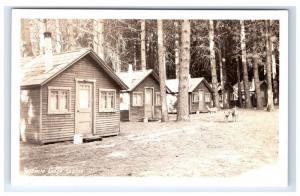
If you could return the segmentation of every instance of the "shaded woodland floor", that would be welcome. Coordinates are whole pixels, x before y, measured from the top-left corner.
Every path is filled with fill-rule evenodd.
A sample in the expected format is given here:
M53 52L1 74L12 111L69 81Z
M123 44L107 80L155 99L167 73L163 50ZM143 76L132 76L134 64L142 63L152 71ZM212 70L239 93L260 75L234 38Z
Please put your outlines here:
M154 122L145 123L141 122L121 122L121 135L114 137L109 137L99 141L75 145L70 142L59 143L40 146L22 143L20 149L20 157L21 173L26 175L93 176L172 176L199 177L210 176L219 177L236 176L275 162L278 157L278 110L271 112L239 109L239 118L238 122L225 122L223 111L214 114L204 113L191 115L191 122L175 122L176 115L171 115L171 121L166 123Z

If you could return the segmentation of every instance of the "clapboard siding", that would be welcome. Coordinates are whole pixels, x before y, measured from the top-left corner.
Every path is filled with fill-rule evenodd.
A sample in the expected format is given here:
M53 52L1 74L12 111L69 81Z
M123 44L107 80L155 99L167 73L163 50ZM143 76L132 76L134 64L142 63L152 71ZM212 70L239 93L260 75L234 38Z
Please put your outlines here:
M160 89L159 84L152 74L147 77L131 92L130 93L130 111L129 113L130 117L130 121L140 121L143 119L144 115L144 105L142 106L132 106L132 96L133 92L137 91L139 92L143 92L143 99L145 96L145 87L153 87L154 89L154 106L156 102L156 95L155 97L156 92L160 92ZM159 118L161 117L161 107L159 106L155 106L154 113L154 118L158 119Z
M21 89L21 93L20 108L21 106L20 114L20 132L21 140L25 142L30 142L37 143L39 142L40 120L40 89L38 88L32 88L34 89L22 90Z
M61 141L65 140L72 139L75 132L75 117L76 87L76 83L75 79L83 79L96 80L95 95L95 126L96 130L94 130L95 134L102 135L115 135L119 133L119 121L120 117L119 106L120 99L119 92L119 88L117 84L104 72L91 57L86 56L80 60L43 86L42 89L42 132L43 130L42 138L42 142L48 142ZM48 86L67 87L71 87L71 112L67 114L48 114ZM116 112L106 112L108 113L99 112L99 88L104 89L116 89Z
M193 113L198 111L201 112L206 112L208 111L206 107L207 106L211 107L211 102L204 102L203 107L201 108L199 108L199 103L193 103L192 100L192 93L189 93L190 97L189 99L190 103L190 112ZM206 85L202 82L196 87L198 88L195 88L194 92L199 92L200 90L204 92L203 100L205 100L205 93L209 93L211 94L209 90Z

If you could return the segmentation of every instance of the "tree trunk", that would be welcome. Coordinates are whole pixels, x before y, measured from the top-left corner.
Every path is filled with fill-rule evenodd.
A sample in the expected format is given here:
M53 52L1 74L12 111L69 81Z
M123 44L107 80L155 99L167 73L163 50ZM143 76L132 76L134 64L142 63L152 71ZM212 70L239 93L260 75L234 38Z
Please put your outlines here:
M274 45L272 41L271 42L272 59L272 76L273 86L274 104L278 104L279 96L278 89L278 85L276 75L277 75L276 68L276 58L275 54Z
M240 60L236 59L237 67L237 73L238 87L238 95L239 103L240 107L243 107L242 94L241 88L240 77L240 68L239 61Z
M220 79L222 94L222 98L223 108L228 109L229 107L229 93L227 89L226 90L227 80L227 76L225 60L225 44L226 43L222 42L219 49L221 51L217 54L219 54L220 72ZM223 57L222 55L223 53Z
M146 50L145 35L145 20L141 20L141 66L142 70L146 70Z
M166 91L166 83L165 85L166 79L166 74L164 58L165 58L164 52L165 53L164 49L163 38L163 21L161 20L157 20L158 38L158 51L159 69L160 86L161 104L161 111L162 109L161 116L161 121L164 122L168 121L168 112L167 108Z
M74 30L73 24L74 26L74 20L72 19L68 19L68 42L67 46L69 47L67 47L69 51L71 51L75 49L76 47L76 42Z
M272 64L271 59L272 53L271 49L270 32L270 22L269 20L265 20L266 36L265 34L266 40L266 53L267 59L266 63L267 69L267 98L268 96L267 105L267 111L273 111L274 109L273 97L272 84Z
M56 42L55 49L56 53L61 53L62 46L61 45L61 39L62 35L61 37L60 25L60 21L61 20L57 19L55 21L55 26L56 38Z
M224 86L223 75L223 66L222 57L221 50L218 52L219 56L219 61L220 65L219 63L220 69L220 82L221 86L222 98L222 108L225 108L225 101L226 103L225 98Z
M38 23L39 29L39 55L43 55L44 53L44 32L46 31L45 22L46 21L41 20L40 19Z
M254 41L253 46L253 60L254 76L255 85L256 101L256 106L258 110L264 109L263 108L262 99L261 95L260 84L259 76L258 65L258 59L259 57L257 53L257 45L256 41Z
M241 46L242 56L243 74L244 91L245 99L245 104L246 108L251 108L252 106L250 95L248 77L248 70L246 56L246 51L245 36L245 32L244 21L242 20L240 21L241 29L241 33L240 31L241 39Z
M216 106L219 110L220 109L219 98L217 85L218 81L217 79L216 64L215 54L214 45L215 45L214 38L214 24L213 20L209 20L209 39L210 57L211 72L212 82L212 88L214 92L213 95L213 103L215 108Z
M189 88L189 75L190 53L190 21L188 20L183 20L181 27L181 43L180 56L179 77L179 91L178 100L177 117L177 121L185 121L189 120L189 92L188 94Z
M116 49L116 61L115 68L115 72L118 73L121 71L121 67L120 63L121 65L120 58L120 47L119 40L117 40Z
M104 51L104 23L102 19L94 20L94 33L93 44L94 50L97 54L102 60L105 60Z
M179 34L179 25L178 21L176 21L174 22L175 30L175 75L177 80L179 77L179 73L180 57L179 58L180 53Z
M230 106L230 91L226 88L227 84L227 77L226 66L226 62L225 58L222 58L222 82L223 88L222 86L223 90L222 89L223 97L223 108L228 109Z
M31 40L30 31L30 21L27 19L22 19L21 22L21 27L22 25L21 32L22 30L21 38L22 36L21 40L22 44L21 48L22 56L25 57L29 56L33 56L32 44Z
M133 70L136 70L137 64L137 58L136 49L137 51L136 46L136 42L134 39L133 46L133 56L134 60L133 61Z

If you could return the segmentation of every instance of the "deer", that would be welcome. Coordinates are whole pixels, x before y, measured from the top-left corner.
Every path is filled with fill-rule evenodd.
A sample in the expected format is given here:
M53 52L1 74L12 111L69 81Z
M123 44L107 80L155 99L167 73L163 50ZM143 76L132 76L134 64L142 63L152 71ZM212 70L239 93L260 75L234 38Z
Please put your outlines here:
M206 106L207 110L208 108L209 113L216 113L218 109L215 107L210 108L209 106Z

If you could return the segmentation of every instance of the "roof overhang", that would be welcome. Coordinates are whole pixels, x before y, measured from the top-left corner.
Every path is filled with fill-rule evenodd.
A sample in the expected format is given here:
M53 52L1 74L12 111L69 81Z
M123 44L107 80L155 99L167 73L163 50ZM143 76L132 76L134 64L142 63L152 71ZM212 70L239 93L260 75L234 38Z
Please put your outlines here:
M99 66L112 78L121 89L121 90L125 90L129 88L128 87L114 72L109 66L107 66L105 62L91 49L88 50L79 56L62 69L57 72L50 77L45 80L40 84L28 85L21 85L21 89L28 89L36 87L40 87L44 85L53 79L71 66L73 65L87 55L89 55L92 59L96 61Z

